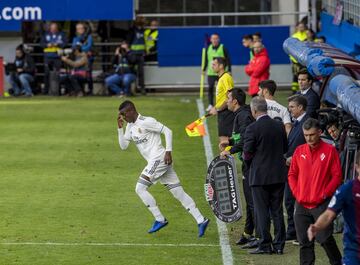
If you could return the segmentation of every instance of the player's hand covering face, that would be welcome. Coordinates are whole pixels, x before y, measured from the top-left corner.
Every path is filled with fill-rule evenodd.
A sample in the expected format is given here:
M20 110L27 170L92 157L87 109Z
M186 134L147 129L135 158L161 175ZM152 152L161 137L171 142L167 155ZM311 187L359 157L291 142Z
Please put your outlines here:
M171 153L170 151L166 151L165 154L164 160L165 164L170 165L172 164L172 158Z
M117 121L118 125L118 128L122 128L123 126L124 121L122 116L120 112L118 115Z

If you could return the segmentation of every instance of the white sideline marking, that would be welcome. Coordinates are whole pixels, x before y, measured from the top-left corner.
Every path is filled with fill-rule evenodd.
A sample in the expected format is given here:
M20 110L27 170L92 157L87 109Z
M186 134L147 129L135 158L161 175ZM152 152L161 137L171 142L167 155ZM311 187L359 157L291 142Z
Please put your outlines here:
M216 218L219 236L222 255L223 264L226 265L233 265L233 258L228 235L227 228L224 222L221 221ZM211 142L210 140L208 127L205 118L204 123L205 130L207 133L203 138L203 142L204 146L207 163L208 166L210 164L214 156L213 154ZM200 117L204 115L205 115L204 105L203 104L202 100L198 99L197 100L197 105Z
M57 246L95 246L116 247L138 246L145 247L218 247L221 245L213 244L158 244L136 243L84 243L74 243L68 242L70 243L60 242L0 242L0 245L36 245Z

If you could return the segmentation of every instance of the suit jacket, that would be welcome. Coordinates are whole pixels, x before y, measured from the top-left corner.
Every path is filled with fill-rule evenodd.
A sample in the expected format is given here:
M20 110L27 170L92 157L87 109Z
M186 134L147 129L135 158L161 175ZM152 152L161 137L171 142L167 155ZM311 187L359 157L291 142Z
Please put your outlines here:
M311 88L307 91L307 93L303 95L307 100L307 105L306 112L309 116L313 118L317 118L318 114L317 116L316 109L317 111L320 107L320 99L318 94ZM298 94L302 95L300 91L299 90Z
M245 131L244 144L244 159L250 162L249 182L250 186L268 185L280 183L285 183L287 173L284 155L287 151L287 138L285 128L281 122L271 119L267 114L266 116L261 117L255 122L249 125Z
M301 120L301 121L295 124L296 123L294 123L290 132L288 136L288 150L285 156L287 158L292 156L295 150L298 146L306 143L303 132L302 127L303 123L309 118L309 115L307 113Z

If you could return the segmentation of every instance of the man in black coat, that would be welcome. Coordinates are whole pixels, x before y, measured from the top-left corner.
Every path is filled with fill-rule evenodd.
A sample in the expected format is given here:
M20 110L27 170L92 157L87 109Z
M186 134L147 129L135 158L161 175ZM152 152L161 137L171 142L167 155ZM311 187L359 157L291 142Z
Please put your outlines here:
M303 123L310 117L306 112L307 106L307 101L305 97L301 95L294 95L288 98L288 108L294 121L292 128L288 136L288 150L285 156L286 160L286 164L289 168L292 156L295 150L298 146L306 143L303 132L302 127ZM296 233L294 221L293 217L294 211L295 199L291 191L287 181L286 182L284 196L284 200L285 206L287 213L287 223L286 240L296 240Z
M254 205L256 228L259 233L260 238L258 248L248 253L253 254L270 254L274 252L278 254L282 254L285 243L285 229L282 205L286 175L286 168L284 155L287 151L287 138L285 128L281 122L271 119L267 114L267 105L265 99L254 97L250 103L252 114L256 121L247 127L245 132L243 157L246 162L250 164L249 182L252 192ZM270 225L272 217L274 228L274 239L273 241L270 232Z
M320 109L320 99L318 94L312 89L313 77L308 73L306 69L303 69L299 71L298 76L298 80L300 91L296 93L302 95L307 99L307 108L306 113L311 117L316 119L317 115L316 110Z
M220 155L223 156L235 154L238 154L239 159L242 161L242 155L244 143L244 134L247 126L254 122L254 118L253 118L251 113L250 106L245 104L246 100L246 94L240 89L231 89L228 93L227 108L234 113L234 122L233 126L232 135L229 141L220 143L220 150L226 149L224 148L230 145L232 149L223 151ZM246 219L245 224L244 231L240 238L237 242L238 245L243 245L249 242L256 240L253 234L255 228L254 221L254 210L253 201L249 184L249 170L245 163L242 163L243 183L243 187L246 204Z

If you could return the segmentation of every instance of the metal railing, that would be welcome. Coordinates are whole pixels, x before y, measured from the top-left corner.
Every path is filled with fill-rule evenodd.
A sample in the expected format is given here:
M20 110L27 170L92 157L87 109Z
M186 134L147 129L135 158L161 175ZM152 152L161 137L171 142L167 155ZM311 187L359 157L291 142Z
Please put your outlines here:
M360 1L358 0L344 0L340 1L336 0L323 0L322 3L322 7L330 14L334 16L336 12L336 8L338 3L342 4L343 8L343 19L352 23L357 26L360 26Z
M195 17L220 17L221 21L220 27L221 26L225 26L225 18L228 17L234 17L257 16L272 16L295 15L306 15L310 16L310 12L302 12L295 11L291 12L226 12L218 13L220 12L206 13L142 13L137 15L142 16L148 18L172 18Z

